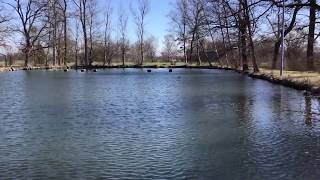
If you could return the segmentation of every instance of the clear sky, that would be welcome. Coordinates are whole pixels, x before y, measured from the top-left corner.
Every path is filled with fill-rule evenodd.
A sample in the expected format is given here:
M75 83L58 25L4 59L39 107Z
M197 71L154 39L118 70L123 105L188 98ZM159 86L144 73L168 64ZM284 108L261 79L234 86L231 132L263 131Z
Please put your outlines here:
M168 33L169 25L169 20L167 16L172 8L171 4L175 1L173 0L149 0L150 4L150 8L151 8L146 20L146 29L147 33L146 35L148 38L151 34L157 39L158 49L160 49L163 41L163 37ZM121 5L127 12L129 18L128 21L128 36L131 42L136 41L136 29L130 8L130 3L135 7L137 0L111 0L111 4L113 9L113 26L117 29L118 14L118 10ZM102 12L104 7L106 7L106 0L98 0L98 7Z

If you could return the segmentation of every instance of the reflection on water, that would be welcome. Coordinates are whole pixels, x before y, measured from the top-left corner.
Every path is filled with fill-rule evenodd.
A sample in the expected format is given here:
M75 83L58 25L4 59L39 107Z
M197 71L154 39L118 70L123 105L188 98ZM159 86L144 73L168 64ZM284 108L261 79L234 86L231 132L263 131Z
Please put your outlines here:
M312 123L312 106L311 97L309 96L305 96L305 121L307 125L311 125Z
M67 72L47 72L43 71L4 73L0 74L0 179L41 179L45 178L66 179L246 179L319 179L320 154L319 99L304 96L301 92L259 80L253 80L235 73L211 70L176 70L172 73L162 70L153 70L151 74L140 70L128 69L126 70L108 70L95 73Z

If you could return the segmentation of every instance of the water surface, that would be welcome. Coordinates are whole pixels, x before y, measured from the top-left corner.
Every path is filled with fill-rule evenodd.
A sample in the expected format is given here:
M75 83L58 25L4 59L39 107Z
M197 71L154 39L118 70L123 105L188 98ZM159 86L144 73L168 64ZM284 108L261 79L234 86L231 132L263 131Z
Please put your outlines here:
M320 179L320 142L319 99L306 97L299 91L259 80L253 80L245 76L230 72L214 70L198 70L180 69L170 73L166 70L155 70L151 73L137 69L119 69L85 73L73 71L66 72L53 72L45 71L0 73L0 179L45 179L49 178L62 179L231 179Z

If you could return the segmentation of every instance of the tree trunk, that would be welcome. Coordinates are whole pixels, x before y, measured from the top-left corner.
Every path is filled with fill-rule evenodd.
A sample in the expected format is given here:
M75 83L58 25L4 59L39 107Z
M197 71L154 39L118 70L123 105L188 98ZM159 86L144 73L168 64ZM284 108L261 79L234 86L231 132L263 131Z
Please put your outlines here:
M83 30L84 38L84 65L87 66L88 64L88 41L87 36L86 29L84 26Z
M29 62L29 50L26 50L25 55L25 61L24 66L27 67Z
M277 65L277 61L280 49L281 43L282 36L281 38L277 40L274 46L274 49L272 63L272 69L276 69Z
M78 67L78 47L76 47L75 60L75 68L77 71ZM76 44L77 44L77 43L76 42Z
M249 44L251 52L251 58L254 72L259 72L259 69L256 61L255 50L253 39L252 40L253 34L251 26L250 15L249 8L247 2L247 0L243 0L243 5L245 18L246 24L248 31Z
M231 41L229 29L229 23L228 19L225 18L224 21L225 21L226 29L225 27L226 31L226 37L228 45L227 51L230 51L231 53L231 57L232 63L237 70L238 66L238 62L234 60L237 59L234 56L233 47ZM227 14L226 8L227 7L223 6L223 13L226 14Z
M246 45L247 47L246 40L246 27L242 19L239 19L239 32L240 38L239 36L240 42L240 49L242 64L242 70L244 71L248 71L249 69L247 57L247 49Z
M204 54L208 61L210 67L212 67L213 66L209 56L208 55L205 51L205 48L203 43L200 43L200 46L203 54Z
M202 62L201 60L200 49L198 48L200 48L199 44L200 46L199 42L200 44L198 37L197 38L197 51L198 63L196 63L200 66Z
M140 54L141 58L140 56L141 60L140 65L143 65L144 61L144 54L143 50L144 46L143 48L144 44L143 46L144 41L143 43L144 39L143 41L143 36L142 34L140 45Z
M210 21L209 23L208 16L205 14L204 13L206 23L209 33L209 34L211 38L211 40L213 44L217 58L218 63L221 65L220 59L219 58L219 54L215 41L214 36L212 30L210 26ZM210 58L206 55L208 54L204 52L204 48L202 44L203 50L203 51L208 59L209 65L212 66L212 65ZM219 17L219 23L220 21L220 15Z
M125 51L123 47L122 52L122 65L124 68L125 64Z
M13 55L9 55L9 63L11 67L14 63L12 56Z
M220 11L218 16L219 24L221 27L219 28L221 33L223 46L223 51L225 55L225 58L227 67L229 67L229 63L228 56L226 48L225 38L224 31L222 27L223 26L226 24L222 23ZM221 63L220 64L221 66Z
M309 24L308 38L307 53L307 69L309 70L313 70L314 68L314 40L315 42L314 36L315 32L316 16L316 0L310 0L310 7Z
M91 67L93 62L93 46L92 35L90 35L90 41L89 56L89 67Z
M58 37L57 50L58 64L58 66L61 66L61 33L60 31Z
M67 59L68 55L67 48L67 20L65 16L64 24L65 22L64 27L64 56L63 60L64 66L67 66Z
M6 54L4 57L5 65L6 68L8 66L8 62Z
M67 56L68 58L67 45L68 45L67 42L67 2L68 1L64 0L64 14L63 12L64 16L64 56L63 60L64 66L67 66Z
M183 49L184 59L186 66L188 63L188 59L186 49L186 25L184 22L183 27Z
M107 61L107 25L105 25L106 27L105 26L104 39L104 57L103 66L105 66Z
M191 61L192 64L192 59L194 46L195 36L195 32L194 34L193 32L192 37L190 44L190 51L188 61Z
M107 51L105 46L104 51L104 55L103 66L105 66L107 61Z
M84 65L87 66L88 66L89 57L88 54L88 42L87 27L86 20L87 16L86 9L86 1L82 0L80 4L80 18L82 25L83 34L84 40Z
M90 43L89 52L89 65L91 68L93 61L93 17L90 17L89 30L89 39Z
M279 37L281 38L277 38L276 42L275 42L273 55L272 64L272 69L276 69L277 65L277 62L279 54L281 43L282 36L280 35ZM302 8L300 7L295 7L290 24L289 25L285 30L284 35L284 37L293 29L295 24L296 18L298 11ZM278 28L278 33L279 35L281 31L279 29L281 28ZM280 25L279 23L278 21L278 25Z
M56 1L54 1L53 6L53 19L54 17L53 28L52 26L53 30L53 42L52 47L53 55L52 53L53 57L53 66L55 66L57 61L57 53L56 55L57 48L56 46L57 42L56 44L57 32L57 18L56 5Z

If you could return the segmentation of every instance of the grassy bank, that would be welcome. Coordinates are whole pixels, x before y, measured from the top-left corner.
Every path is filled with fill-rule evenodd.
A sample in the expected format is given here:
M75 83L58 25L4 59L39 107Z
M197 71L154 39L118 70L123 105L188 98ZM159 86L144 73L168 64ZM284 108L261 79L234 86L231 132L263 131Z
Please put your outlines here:
M316 72L311 72L291 71L285 71L283 72L283 76L280 76L280 71L278 70L261 69L259 73L254 73L250 72L248 75L253 78L256 78L266 80L270 82L283 85L294 88L300 90L305 90L315 95L320 95L320 73Z

